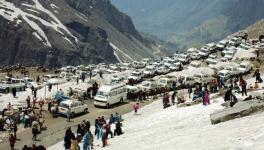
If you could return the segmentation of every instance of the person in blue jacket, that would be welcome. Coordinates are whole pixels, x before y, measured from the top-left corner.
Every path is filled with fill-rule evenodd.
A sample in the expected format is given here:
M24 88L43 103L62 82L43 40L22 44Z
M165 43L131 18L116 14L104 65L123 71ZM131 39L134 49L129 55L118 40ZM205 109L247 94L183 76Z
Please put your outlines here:
M92 139L91 135L89 131L86 131L83 137L83 150L91 150L91 143Z

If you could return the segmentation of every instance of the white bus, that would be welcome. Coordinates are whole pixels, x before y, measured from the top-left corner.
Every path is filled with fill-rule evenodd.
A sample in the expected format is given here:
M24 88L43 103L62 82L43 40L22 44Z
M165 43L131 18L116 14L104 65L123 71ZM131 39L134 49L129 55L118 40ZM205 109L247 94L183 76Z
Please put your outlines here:
M102 85L104 86L100 87L94 99L94 104L95 106L99 106L109 108L111 104L112 105L121 102L123 102L127 97L126 85L123 83L114 83L107 85Z

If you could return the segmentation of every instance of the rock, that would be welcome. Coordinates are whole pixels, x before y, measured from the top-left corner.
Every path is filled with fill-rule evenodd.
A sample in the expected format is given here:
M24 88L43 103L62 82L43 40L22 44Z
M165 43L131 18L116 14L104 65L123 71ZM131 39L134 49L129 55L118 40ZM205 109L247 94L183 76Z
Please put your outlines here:
M239 118L250 115L254 113L260 112L264 111L264 101L256 100L251 100L253 101L239 102L232 107L226 108L222 110L215 112L210 115L212 125L213 124L215 124L231 120L238 118ZM228 101L227 103L224 103L224 105L228 105Z

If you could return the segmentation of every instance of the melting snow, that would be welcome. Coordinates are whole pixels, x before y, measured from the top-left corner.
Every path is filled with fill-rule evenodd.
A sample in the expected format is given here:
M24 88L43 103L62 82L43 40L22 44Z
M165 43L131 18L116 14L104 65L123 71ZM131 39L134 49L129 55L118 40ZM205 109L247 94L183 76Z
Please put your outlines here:
M31 28L35 30L41 38L42 39L44 39L44 44L49 47L51 47L51 45L45 33L41 27L35 22L30 19L31 18L33 18L37 20L47 27L50 27L61 34L61 35L65 35L64 34L61 30L65 31L65 32L73 38L74 38L75 42L79 42L78 41L77 37L73 36L66 26L64 26L60 20L51 12L48 9L44 8L38 0L32 0L35 4L33 5L22 3L23 6L28 7L27 10L37 13L45 13L51 17L53 21L49 22L39 17L32 14L28 13L17 7L13 4L13 3L2 0L0 0L0 7L4 7L2 8L0 8L0 15L10 21L15 21L20 15L23 19L23 20L29 24ZM13 11L11 11L5 10L4 8L8 8L9 9ZM17 23L21 23L19 22L17 21ZM54 6L56 5L51 5Z
M132 58L121 50L115 45L111 42L110 41L110 45L114 50L114 55L118 56L117 55L116 51L117 52L121 53L124 57L125 57L130 60L134 60ZM118 61L120 58L121 57L117 57ZM122 62L122 61L121 60L121 62Z
M61 9L59 7L52 3L51 5L50 3L51 8L56 9Z

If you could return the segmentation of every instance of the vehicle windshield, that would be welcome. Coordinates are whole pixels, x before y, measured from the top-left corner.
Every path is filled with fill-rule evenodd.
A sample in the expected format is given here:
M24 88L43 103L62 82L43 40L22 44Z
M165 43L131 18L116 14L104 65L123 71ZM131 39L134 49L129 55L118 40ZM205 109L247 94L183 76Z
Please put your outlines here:
M206 53L209 51L206 49L201 49L201 52Z
M69 105L64 103L60 103L59 106L64 108L68 108L69 106Z
M141 86L148 87L150 86L150 83L146 83Z
M241 68L247 68L246 65L240 65Z
M190 66L195 67L199 67L199 64L192 64L191 62Z
M33 82L33 80L31 79L27 79L27 82Z
M155 69L153 68L146 68L146 71L153 71Z
M202 76L197 74L195 75L194 76L194 77L201 78L202 78Z
M215 65L218 63L214 61L211 61L210 64Z
M140 74L135 72L131 74L133 75L131 76L139 76Z
M104 97L108 97L109 94L107 92L99 91L97 92L97 96Z

